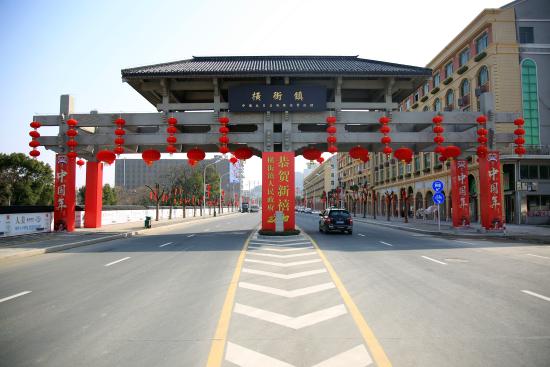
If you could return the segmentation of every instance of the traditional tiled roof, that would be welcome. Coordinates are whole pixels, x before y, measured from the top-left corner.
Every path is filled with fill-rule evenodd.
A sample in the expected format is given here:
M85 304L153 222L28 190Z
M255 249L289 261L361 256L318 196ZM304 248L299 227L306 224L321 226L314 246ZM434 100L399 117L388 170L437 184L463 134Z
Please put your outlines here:
M126 78L139 77L152 77L175 76L189 77L200 76L261 76L284 75L326 75L333 76L338 75L361 76L431 76L431 69L359 58L355 56L222 56L220 57L194 57L190 59L153 65L123 69L122 76Z

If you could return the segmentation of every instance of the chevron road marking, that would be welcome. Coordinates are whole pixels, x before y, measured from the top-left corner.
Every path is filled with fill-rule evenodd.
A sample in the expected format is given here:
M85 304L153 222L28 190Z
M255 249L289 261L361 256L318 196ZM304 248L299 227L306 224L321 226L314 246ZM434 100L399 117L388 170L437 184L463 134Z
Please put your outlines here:
M290 291L285 290L277 288L265 286L260 285L246 282L239 282L239 288L242 288L261 292L284 297L289 298L295 298L301 296L312 294L327 290L335 288L334 283L330 282L308 287L301 288Z
M291 247L299 245L310 245L310 242L308 241L304 241L292 243L285 243L277 244L272 242L268 243L251 241L250 245L274 246L272 247Z
M243 347L233 343L229 342L227 344L226 360L238 366L243 367L295 367L292 365L279 360Z
M281 279L294 279L308 276L317 274L326 273L326 269L320 269L289 274L284 274L264 271L246 268L243 268L241 272L250 274L261 275Z
M254 252L253 255L258 256L270 257L275 258L282 259L300 257L306 256L317 255L318 254L314 251L307 251L309 252L296 254L281 255L265 253L258 252Z
M273 243L283 243L292 242L303 241L307 241L307 239L305 238L284 239L266 239L258 238L254 238L250 240L253 241L255 241Z
M348 367L365 367L371 365L373 361L366 348L364 345L359 345L351 349L328 359L324 361L313 366L314 367L339 367L343 366Z
M347 313L346 307L342 304L296 317L292 317L285 315L257 308L237 303L236 302L234 309L235 313L247 316L297 330L306 327L314 325L318 323L338 317Z
M273 248L262 246L252 246L248 248L250 249L248 250L260 250L278 252L286 252L297 251L307 249L313 249L312 245L307 247L287 248Z
M246 259L243 261L247 262L263 264L276 266L283 267L287 267L303 265L308 264L321 262L323 260L319 259L315 259L311 260L300 261L285 263L269 261L260 260L252 259Z

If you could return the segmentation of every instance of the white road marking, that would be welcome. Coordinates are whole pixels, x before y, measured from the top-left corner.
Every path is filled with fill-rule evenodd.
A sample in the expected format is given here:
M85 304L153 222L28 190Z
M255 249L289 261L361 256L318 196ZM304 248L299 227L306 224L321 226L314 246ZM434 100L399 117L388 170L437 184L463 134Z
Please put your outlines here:
M527 256L537 257L539 258L550 259L550 257L543 256L534 254L527 254Z
M191 234L186 237L190 238L196 236L194 235L196 234Z
M171 244L173 244L173 242L170 242L163 244L159 246L161 248L167 246Z
M252 283L244 282L239 282L239 288L242 288L256 291L279 296L287 298L294 298L306 295L312 294L331 289L335 288L334 283L330 282L302 288L297 289L289 291L282 289L272 287L264 286Z
M347 313L346 307L342 304L296 317L290 317L286 315L273 312L245 305L237 303L236 302L234 310L235 313L247 316L276 324L297 330L306 327L328 320L338 317Z
M443 265L447 265L447 263L434 259L430 257L425 256L421 256L422 258L438 263Z
M457 242L470 245L476 245L476 244L471 242L458 240L454 240Z
M300 261L285 263L268 261L252 259L246 259L243 261L248 262L257 263L282 267L286 267L302 265L321 262L323 260L319 259L315 259L311 260Z
M366 237L365 236L365 235L361 233L359 233L358 236Z
M314 367L339 367L343 366L348 367L365 367L371 365L373 361L365 346L363 345L359 345L349 350L339 354L313 366Z
M527 290L522 290L520 291L527 294L550 302L550 297L547 297L537 293Z
M268 243L277 243L281 244L284 243L299 242L306 241L306 239L305 238L289 239L280 240L274 239L266 239L256 238L251 241L254 241Z
M251 241L250 244L251 245L271 246L274 247L290 247L300 245L309 245L312 244L308 241L307 241L292 243L277 244L271 243L259 243L255 241Z
M301 257L306 256L317 255L317 252L313 251L308 251L310 252L295 254L281 255L265 253L257 252L250 253L256 256L260 256L276 258L281 259L290 258Z
M24 291L11 296L0 299L0 303L16 298L30 293L33 291Z
M251 246L247 248L250 250L260 250L267 251L280 252L284 252L297 251L307 249L313 249L313 247L311 246L304 247L290 248L273 248L262 246Z
M287 363L252 350L246 348L230 342L227 342L227 349L225 359L234 364L241 367L256 367L260 366L265 367L295 367L292 365Z
M110 266L115 264L126 260L132 258L130 257L127 257L120 259L109 263L104 265L106 267Z
M378 241L381 243L388 246L394 246L392 244L382 241Z
M245 273L266 276L281 279L294 279L303 277L317 274L326 273L326 269L320 269L308 271L299 272L290 274L284 274L272 272L263 271L254 269L244 268L243 267L242 272Z

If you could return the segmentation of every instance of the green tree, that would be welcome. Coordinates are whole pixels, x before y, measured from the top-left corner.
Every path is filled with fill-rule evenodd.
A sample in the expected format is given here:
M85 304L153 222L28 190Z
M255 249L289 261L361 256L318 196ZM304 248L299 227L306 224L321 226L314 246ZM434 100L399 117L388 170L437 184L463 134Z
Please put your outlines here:
M31 158L22 153L4 154L0 153L0 205L51 205L53 202L53 186L54 178L52 169L48 164Z
M102 198L103 205L116 205L117 203L117 197L115 189L110 186L109 184L105 184L103 187Z
M83 186L79 188L77 192L77 203L81 205L84 205L85 203L85 196L86 188L87 187Z

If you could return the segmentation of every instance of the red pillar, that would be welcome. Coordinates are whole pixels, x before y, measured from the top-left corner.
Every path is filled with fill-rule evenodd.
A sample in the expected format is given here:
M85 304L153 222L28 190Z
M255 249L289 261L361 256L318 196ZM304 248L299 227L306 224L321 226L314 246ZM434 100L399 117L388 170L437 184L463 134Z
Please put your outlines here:
M99 162L94 162L88 161L86 165L86 181L85 204L84 227L87 228L97 228L101 227L102 203L102 192L103 182L102 178L103 170L103 163Z
M64 154L57 154L56 157L55 176L54 187L54 230L66 230L70 232L74 231L75 225L75 212L76 190L75 182L76 168L76 158L69 158Z
M499 151L489 151L486 157L479 158L479 173L480 195L481 223L484 228L488 230L498 230L503 228L504 223L503 219L502 200L501 171Z
M262 229L267 230L275 230L275 213L279 211L283 212L284 220L284 231L295 230L295 189L294 166L294 152L263 152L262 157Z
M453 160L451 163L451 182L452 204L452 217L453 227L470 226L469 197L468 166L467 160Z

